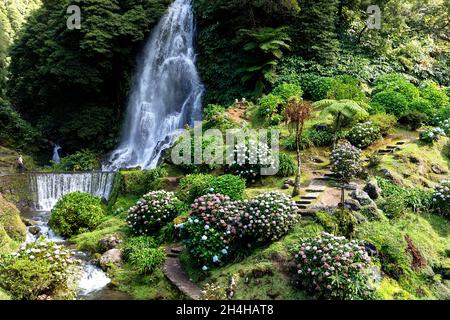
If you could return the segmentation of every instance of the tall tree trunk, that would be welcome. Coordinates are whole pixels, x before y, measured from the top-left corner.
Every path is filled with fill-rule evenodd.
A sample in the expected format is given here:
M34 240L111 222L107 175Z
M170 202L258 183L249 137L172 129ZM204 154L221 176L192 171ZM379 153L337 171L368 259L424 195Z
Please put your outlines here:
M342 182L341 187L341 200L340 207L342 212L344 211L345 207L344 202L345 204L345 187L344 182Z
M297 123L296 132L296 143L297 163L297 170L295 178L294 188L293 192L292 197L296 197L300 194L301 178L301 155L300 148L302 140L303 123L301 126Z

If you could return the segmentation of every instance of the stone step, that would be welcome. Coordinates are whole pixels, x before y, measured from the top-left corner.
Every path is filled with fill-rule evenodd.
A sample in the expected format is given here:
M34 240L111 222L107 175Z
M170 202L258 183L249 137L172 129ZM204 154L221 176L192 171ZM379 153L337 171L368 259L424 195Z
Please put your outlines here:
M314 180L319 181L330 181L334 179L333 177L325 176L321 176L323 177L318 177L313 179L314 182Z
M306 192L317 193L321 193L325 191L325 187L320 186L314 187L315 186L310 186L305 189Z
M386 146L386 149L396 149L399 147L397 146Z
M407 142L403 141L400 141L395 144L397 145L403 145Z
M303 210L299 210L298 213L303 216L307 217L308 216L314 216L316 211L311 209L301 209Z
M310 193L300 197L303 200L312 200L317 199L320 195L321 194L314 193Z
M308 205L312 203L312 201L308 200L299 200L301 201L296 201L296 204L301 205Z
M169 252L171 253L167 253L167 256L173 258L178 258L178 254L177 253Z
M298 209L307 209L308 206L306 205L297 205Z
M171 247L171 252L176 254L180 254L183 250L183 248L181 247L173 247L172 249Z

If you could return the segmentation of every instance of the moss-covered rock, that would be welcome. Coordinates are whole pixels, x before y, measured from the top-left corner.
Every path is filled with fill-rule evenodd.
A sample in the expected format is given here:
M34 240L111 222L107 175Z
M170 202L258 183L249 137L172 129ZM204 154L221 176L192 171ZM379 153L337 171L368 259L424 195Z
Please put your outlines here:
M3 196L0 193L0 241L6 241L7 237L15 241L24 241L26 236L26 228L20 217L20 213L15 205L5 200ZM3 228L5 235L4 233L2 237L2 230Z
M7 293L0 288L0 301L5 300L11 300L11 298L8 293Z

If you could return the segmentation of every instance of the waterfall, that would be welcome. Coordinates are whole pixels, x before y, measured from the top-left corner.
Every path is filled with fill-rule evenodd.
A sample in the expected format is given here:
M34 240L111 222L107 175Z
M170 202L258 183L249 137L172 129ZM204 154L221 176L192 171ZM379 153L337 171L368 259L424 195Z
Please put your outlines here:
M113 185L115 173L110 172L91 172L87 173L39 173L30 175L30 180L31 189L35 198L36 209L43 211L50 211L59 199L66 194L77 191L84 192L108 200Z
M61 150L61 148L58 144L54 144L53 150L53 154L52 158L53 162L58 163L60 163L61 158L60 160L59 150Z
M204 89L195 66L195 59L194 40L195 30L194 17L192 9L192 0L175 0L156 26L144 48L142 56L138 58L138 67L128 105L121 141L116 150L111 153L108 161L104 165L104 169L113 171L126 167L135 167L139 166L144 169L156 167L163 151L171 146L174 140L181 132L186 125L193 126L194 122L201 119L201 101Z

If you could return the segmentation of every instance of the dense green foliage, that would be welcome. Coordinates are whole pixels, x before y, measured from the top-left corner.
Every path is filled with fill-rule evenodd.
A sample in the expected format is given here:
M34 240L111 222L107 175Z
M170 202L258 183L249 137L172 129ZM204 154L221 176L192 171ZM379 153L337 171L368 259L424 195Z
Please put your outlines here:
M53 140L60 139L69 153L83 147L103 151L115 145L119 126L129 87L130 75L134 64L136 52L145 36L166 8L168 0L154 0L138 1L134 0L120 1L115 0L61 1L44 1L41 8L33 13L11 50L11 81L9 81L9 97L14 105L25 118L41 129L45 136ZM69 30L66 26L67 15L66 10L69 5L80 5L82 9L82 29Z
M163 264L165 260L165 252L163 247L159 247L156 243L153 238L144 236L139 237L128 238L124 246L124 256L125 260L131 264L139 273L143 274L147 274L152 272Z
M120 171L120 193L126 195L131 195L140 196L143 194L160 189L163 185L162 180L164 178L168 175L167 170L161 166L154 169L148 170L142 170Z
M51 217L49 221L49 225L56 233L65 237L69 237L75 235L88 231L91 231L101 223L104 218L104 211L100 199L89 194L80 192L75 192L66 195L60 199L52 210Z

